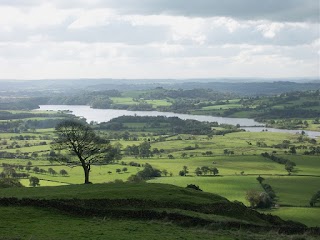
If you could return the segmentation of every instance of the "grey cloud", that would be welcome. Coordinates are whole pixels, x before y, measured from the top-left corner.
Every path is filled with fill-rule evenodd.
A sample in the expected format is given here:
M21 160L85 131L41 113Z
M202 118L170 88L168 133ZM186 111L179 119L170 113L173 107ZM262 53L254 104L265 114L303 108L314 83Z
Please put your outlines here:
M47 27L48 26L35 29L26 29L20 26L15 28L10 32L0 32L0 42L8 42L6 41L19 42L28 41L34 36L43 36L45 40L61 42L65 41L94 42L113 42L136 45L140 45L158 42L165 42L173 44L192 45L196 43L189 37L177 40L173 39L172 33L169 26L148 26L140 25L134 26L127 22L118 21L112 22L104 26L98 26L75 29L67 28L73 20L69 20L60 25ZM255 25L237 29L233 32L229 32L226 26L217 26L213 28L209 28L203 33L206 38L203 44L208 45L241 44L264 45L272 45L291 46L309 44L319 38L316 24L309 24L308 27L298 27L287 24L277 33L274 38L268 38L264 37L262 32L257 30Z
M0 6L13 6L17 7L26 6L32 6L43 3L43 1L41 0L1 0L0 2Z
M274 38L267 38L263 36L262 32L258 31L254 26L238 29L231 33L225 28L223 26L213 29L207 33L207 44L241 44L264 45L270 45L291 46L309 44L319 38L319 34L317 31L317 26L313 24L307 28L291 27L287 25L277 33Z
M143 14L147 15L152 14L161 14L180 15L196 17L202 17L225 16L240 19L251 20L257 20L262 19L274 21L302 22L307 21L319 22L320 5L318 0L222 0L139 0L108 0L86 1L79 1L71 0L67 1L58 0L57 3L61 5L59 6L73 8L72 7L77 6L77 3L84 4L88 7L106 7L115 8L124 13L135 14Z
M238 19L251 20L257 20L262 19L274 21L303 22L305 21L320 22L320 5L319 0L94 0L54 0L50 1L40 0L1 0L0 5L6 5L18 7L23 6L39 5L43 3L55 4L59 8L97 8L101 7L114 8L125 14L140 14L144 15L157 14L184 15L184 16L201 17L226 16Z
M68 22L62 25L33 29L27 29L20 27L16 28L11 32L0 32L0 42L25 42L34 36L43 36L48 41L64 42L65 41L75 41L89 43L99 42L122 43L136 45L141 45L156 42L163 42L168 40L169 32L169 28L162 26L133 26L129 23L117 22L113 22L105 26L98 26L86 28L72 29L68 29Z

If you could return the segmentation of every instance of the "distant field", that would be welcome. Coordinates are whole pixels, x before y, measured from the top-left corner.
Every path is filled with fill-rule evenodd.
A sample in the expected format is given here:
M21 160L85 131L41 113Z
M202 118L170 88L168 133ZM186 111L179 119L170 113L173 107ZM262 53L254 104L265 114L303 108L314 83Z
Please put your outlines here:
M139 103L134 101L133 102L133 98L129 97L111 97L110 99L112 100L114 104L119 104L134 105Z
M154 108L161 106L169 106L173 104L171 103L166 100L145 100L148 104L152 104Z
M299 135L267 132L239 132L222 135L209 136L205 135L175 134L168 136L158 136L153 134L154 129L144 128L143 123L124 123L129 132L139 138L139 141L111 140L112 144L120 143L123 151L127 146L138 145L144 141L150 140L151 150L156 148L163 152L150 158L141 158L133 156L124 156L118 163L100 166L93 165L90 174L90 180L94 183L105 183L117 180L126 181L128 177L140 171L143 167L132 167L128 165L122 165L122 161L126 164L133 161L142 164L148 163L161 170L167 169L168 177L163 176L149 181L151 183L164 183L185 187L189 184L196 184L206 192L215 193L234 201L240 201L247 205L249 204L245 198L246 191L253 189L263 191L256 178L260 175L265 178L265 182L271 185L277 196L277 203L281 207L270 212L288 219L299 220L311 226L320 225L315 218L317 211L307 208L311 197L320 187L320 177L304 176L297 175L320 175L319 171L320 165L319 155L311 156L302 155L305 150L297 148L297 155L286 153L289 149L272 147L290 140L290 145L301 146L319 146L319 139L315 145L306 141L302 143L298 141ZM35 176L39 178L41 187L50 186L57 186L82 184L84 180L83 168L79 166L70 168L56 162L51 163L46 160L50 149L50 144L54 135L54 128L38 129L34 132L0 133L0 151L27 155L28 159L16 158L8 159L4 158L0 159L0 164L4 163L17 164L25 166L30 160L33 167L37 166L45 170L52 168L58 173L63 169L68 172L68 176L44 174L39 174L29 171L30 176ZM285 158L296 163L292 176L288 176L283 164L279 164L261 156L264 151L270 153L275 151L277 156ZM195 168L204 166L215 167L219 170L218 176L195 176ZM231 100L229 104L219 106L206 107L206 111L220 111L221 106L225 111L228 106L238 106L237 102ZM132 97L128 96L124 98L112 98L116 104L139 104L134 102ZM171 104L165 100L145 100L154 106L167 106ZM112 133L123 134L119 132L99 130L99 134L104 138ZM179 171L183 170L183 166L187 166L189 172L186 177L179 176ZM33 140L18 140L22 136L35 136ZM21 183L29 188L29 179L22 179ZM287 208L282 205L303 206L298 208ZM225 150L232 151L234 154L224 154ZM48 145L38 145L45 140ZM224 130L223 126L219 126L215 129ZM16 172L27 173L24 169ZM35 151L39 156L31 156ZM116 169L120 169L122 173L116 173ZM26 147L26 143L30 143L31 147ZM213 152L207 156L206 152ZM162 125L165 130L168 126ZM122 171L125 166L127 171ZM309 123L313 126L310 118ZM3 140L7 144L2 144ZM263 147L258 145L263 143ZM172 155L173 159L168 158Z
M279 207L281 208L271 210L261 211L261 212L265 213L269 213L273 215L276 215L286 220L291 220L295 221L302 222L308 226L311 227L320 227L320 218L319 220L320 212L320 207L315 208L315 207L311 208L305 207Z
M305 177L289 176L285 177L265 177L265 182L271 185L275 192L278 197L278 202L280 205L285 204L285 205L304 206L309 206L309 201L312 195L316 193L319 189L320 185L320 177Z
M163 106L169 106L172 104L166 100L147 100L139 99L139 101L134 101L132 97L111 97L110 99L112 100L114 104L122 104L131 105L135 105L139 104L140 101L142 101L152 105L155 108Z
M261 191L262 189L258 182L255 179L255 177L249 176L215 176L217 177L209 176L198 177L194 176L188 176L184 177L166 177L154 179L148 182L155 183L173 184L181 187L185 187L189 184L194 184L199 186L203 191L217 194L223 196L232 201L236 200L248 204L247 200L245 198L246 191L252 189Z
M208 110L219 109L224 109L239 108L243 106L240 104L225 104L223 105L215 105L201 108L203 109L201 110L206 110L204 111Z

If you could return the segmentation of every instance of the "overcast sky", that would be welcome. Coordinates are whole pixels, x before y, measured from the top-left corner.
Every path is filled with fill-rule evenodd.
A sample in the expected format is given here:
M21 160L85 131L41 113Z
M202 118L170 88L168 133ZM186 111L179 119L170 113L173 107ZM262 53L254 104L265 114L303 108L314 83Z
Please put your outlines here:
M282 78L291 77L319 77L320 53L319 0L50 0L0 0L0 79L41 79L64 78L202 78L237 77Z

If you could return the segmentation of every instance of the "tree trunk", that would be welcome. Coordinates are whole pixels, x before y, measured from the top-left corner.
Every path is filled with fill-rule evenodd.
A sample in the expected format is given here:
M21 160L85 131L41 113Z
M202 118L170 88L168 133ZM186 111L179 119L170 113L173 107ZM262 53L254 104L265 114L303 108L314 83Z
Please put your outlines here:
M89 180L90 167L89 166L85 166L83 167L85 176L85 182L83 183L87 184L90 184L91 182Z

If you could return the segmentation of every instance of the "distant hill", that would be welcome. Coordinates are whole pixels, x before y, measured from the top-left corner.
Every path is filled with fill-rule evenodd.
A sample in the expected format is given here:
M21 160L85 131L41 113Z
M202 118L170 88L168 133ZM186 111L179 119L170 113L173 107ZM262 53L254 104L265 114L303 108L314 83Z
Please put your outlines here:
M63 92L82 90L90 90L94 91L99 90L118 90L122 91L133 90L142 90L153 89L156 87L163 87L169 89L192 89L197 88L212 89L218 92L230 92L245 96L260 95L271 95L294 91L300 91L320 89L320 79L307 79L283 80L247 79L188 79L184 80L158 79L133 79L129 80L123 79L68 79L64 80L58 79L56 80L30 80L26 81L18 80L0 80L0 91L25 91L23 92L34 91Z

